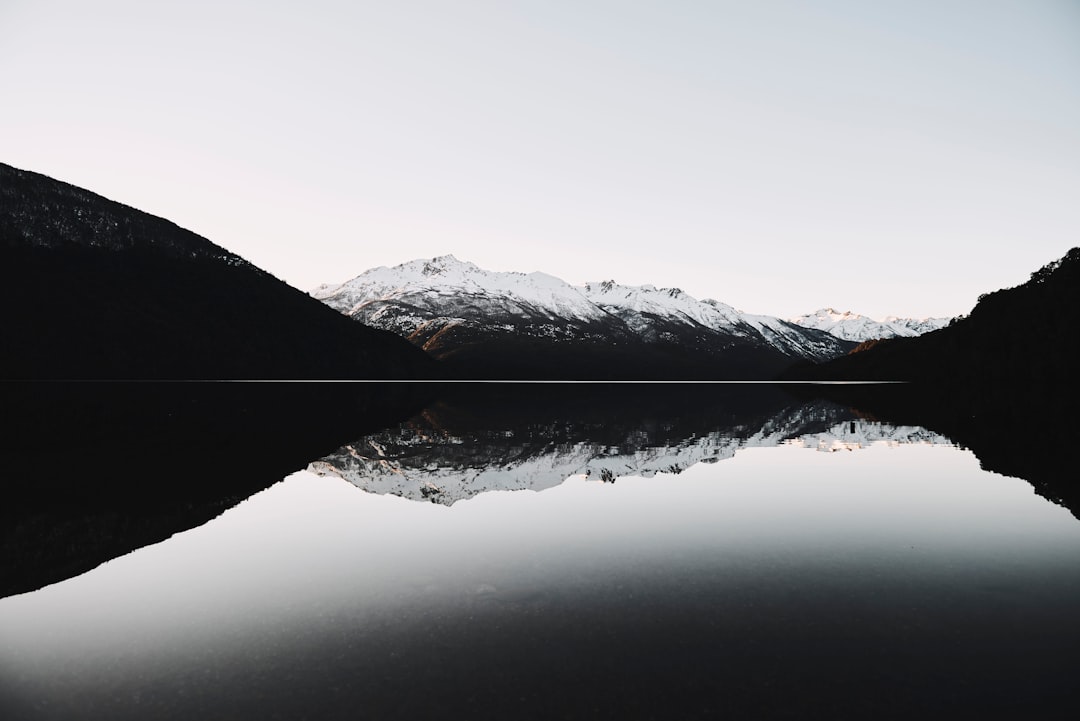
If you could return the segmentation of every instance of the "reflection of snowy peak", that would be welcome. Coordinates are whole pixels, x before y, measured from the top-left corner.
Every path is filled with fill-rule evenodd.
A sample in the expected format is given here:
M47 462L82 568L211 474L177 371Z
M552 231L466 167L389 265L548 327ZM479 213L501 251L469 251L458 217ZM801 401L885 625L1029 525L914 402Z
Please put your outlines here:
M543 490L560 484L569 477L581 475L610 482L621 476L652 476L657 473L678 473L698 463L709 463L730 458L741 448L774 446L790 443L822 451L853 450L877 443L951 443L947 438L918 427L900 427L859 420L846 410L829 404L813 403L791 407L751 426L734 425L680 439L657 439L644 427L629 430L620 443L600 443L578 435L562 436L551 426L458 435L413 423L361 439L310 465L309 470L320 475L336 475L369 492L448 504L491 490Z
M790 320L790 321L803 327L825 331L841 339L859 342L870 340L897 337L912 337L942 328L949 323L949 318L931 318L917 319L889 316L882 322L848 311L841 313L831 308L825 308Z
M951 439L919 426L898 426L860 421L840 422L824 433L808 433L792 439L788 442L807 448L813 448L819 451L832 452L844 450L856 450L881 443L891 446L919 444L938 445L953 445Z
M715 300L700 301L680 290L646 286L622 286L610 281L575 287L544 273L491 272L448 255L428 260L417 260L390 268L374 268L343 284L319 286L311 295L359 321L402 335L437 355L450 355L461 346L505 337L542 339L555 342L587 340L627 349L637 342L707 354L766 352L792 360L825 360L845 353L853 346L827 333L770 317L748 315Z

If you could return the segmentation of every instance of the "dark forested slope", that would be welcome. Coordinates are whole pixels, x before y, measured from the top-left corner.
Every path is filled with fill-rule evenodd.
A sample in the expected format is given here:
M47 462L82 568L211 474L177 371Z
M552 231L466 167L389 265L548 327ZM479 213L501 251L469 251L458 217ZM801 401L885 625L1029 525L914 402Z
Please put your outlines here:
M968 317L958 319L945 328L916 338L900 338L863 344L846 356L815 366L802 366L787 374L787 378L907 380L959 384L1014 383L1060 383L1073 385L1080 348L1080 248L1073 248L1063 257L1034 272L1025 284L983 295Z
M355 323L213 243L172 223L51 178L0 164L0 309L3 331L0 378L31 379L391 378L429 375L434 364L426 355L395 335Z

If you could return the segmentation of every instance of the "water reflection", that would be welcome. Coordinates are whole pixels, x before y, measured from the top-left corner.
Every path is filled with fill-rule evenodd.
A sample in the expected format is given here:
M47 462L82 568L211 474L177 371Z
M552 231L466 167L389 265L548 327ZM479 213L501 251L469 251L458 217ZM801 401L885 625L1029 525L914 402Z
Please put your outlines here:
M0 450L0 474L5 492L0 510L0 596L25 592L85 572L108 560L201 524L349 440L410 416L422 407L432 390L427 387L365 384L89 383L0 383L0 416L4 429Z
M820 400L785 405L766 415L731 412L719 418L709 412L696 417L697 425L684 416L653 417L627 413L613 416L610 423L599 424L565 415L550 419L524 413L502 417L498 426L478 427L471 414L466 422L450 407L433 408L396 427L360 439L309 465L310 472L341 477L365 491L449 505L487 491L538 490L554 487L573 475L610 482L622 476L652 477L657 473L677 474L699 463L712 463L733 457L738 450L790 444L830 452L866 448L875 443L907 444L918 443L950 445L950 439L917 426L899 426L863 419L848 407Z
M1080 527L1065 510L1035 496L1024 482L981 471L972 453L949 446L876 442L851 453L821 453L791 444L745 449L723 463L697 464L678 474L620 478L615 485L577 476L542 493L487 492L449 507L360 492L337 479L298 473L203 526L42 591L0 601L0 691L16 718L581 718L837 716L981 713L991 718L1048 716L1073 698L1071 679L1080 638L1073 616L1080 594Z
M16 719L451 718L908 718L913 717L1056 718L1075 702L1074 670L1080 659L1080 525L1067 510L1035 495L1027 482L985 471L975 453L924 427L869 417L852 404L794 398L782 389L661 389L589 393L579 389L501 390L444 399L403 424L354 440L304 471L253 495L208 523L33 593L0 599L0 717Z

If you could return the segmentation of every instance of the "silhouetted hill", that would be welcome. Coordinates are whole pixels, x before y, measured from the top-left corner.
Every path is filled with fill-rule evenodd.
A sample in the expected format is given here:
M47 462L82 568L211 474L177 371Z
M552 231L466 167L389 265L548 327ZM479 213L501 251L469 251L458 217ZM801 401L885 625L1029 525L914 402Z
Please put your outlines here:
M0 164L0 307L3 313L4 351L0 358L0 378L37 379L93 379L408 378L432 374L433 361L398 336L355 323L213 243L172 223L51 178Z
M916 338L899 338L862 344L846 356L816 366L804 365L786 373L785 377L802 379L907 380L969 385L996 383L1061 383L1073 385L1080 352L1080 248L1073 248L1062 258L1033 273L1029 281L1017 287L997 291L983 296L968 317L958 319L945 328Z

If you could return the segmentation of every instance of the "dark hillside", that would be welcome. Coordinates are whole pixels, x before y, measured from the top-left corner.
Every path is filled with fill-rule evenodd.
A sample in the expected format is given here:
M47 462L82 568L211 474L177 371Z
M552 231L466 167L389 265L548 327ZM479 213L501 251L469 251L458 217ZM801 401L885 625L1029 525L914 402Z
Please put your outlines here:
M1073 248L1062 258L1033 273L1029 281L1019 286L983 295L968 317L956 320L946 328L915 338L891 339L861 346L848 355L816 366L802 366L785 377L806 379L907 380L972 385L992 383L1028 384L1035 383L1057 383L1072 384L1080 354L1080 248Z
M652 343L634 342L619 344L611 342L584 340L569 342L555 342L531 337L492 333L487 336L469 337L464 332L446 333L423 348L439 361L451 377L471 379L642 380L768 379L790 366L792 360L775 349L754 346L748 343L707 351L701 351L674 343Z
M105 379L406 378L431 375L434 362L395 335L355 323L207 240L172 223L50 178L0 164L0 299L4 337L0 379Z

